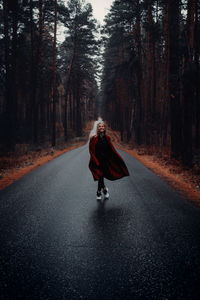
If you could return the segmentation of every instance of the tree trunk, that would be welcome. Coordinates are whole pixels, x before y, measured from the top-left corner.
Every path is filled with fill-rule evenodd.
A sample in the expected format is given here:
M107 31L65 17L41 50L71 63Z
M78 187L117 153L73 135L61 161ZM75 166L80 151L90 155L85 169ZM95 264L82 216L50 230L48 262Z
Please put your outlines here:
M68 137L67 127L69 126L67 126L68 122L68 103L69 99L68 101L69 94L67 94L67 96L65 100L64 111L64 133L65 141L67 141Z
M10 58L9 44L10 44L8 28L8 13L9 15L8 2L5 0L3 0L3 6L4 26L4 43L5 49L4 47L5 59L5 102L6 102L5 106L6 116L5 115L6 128L7 134L5 135L6 141L6 145L9 149L11 147L12 139L12 135L10 123L11 118L10 115L10 111L12 103L11 98L11 94L10 85L11 81Z
M80 87L79 80L77 80L77 86L76 101L77 105L76 112L76 134L77 136L81 136L82 134L82 124L81 113L80 100L81 102Z
M38 101L40 80L41 80L39 73L39 67L41 64L42 48L42 44L43 22L43 0L39 0L39 35L38 44L34 44L34 38L33 31L34 33L33 14L33 5L32 0L30 2L30 9L31 31L31 85L30 83L31 89L31 95L32 117L32 140L34 144L38 144L38 112L39 114L38 107ZM35 47L37 47L36 51L34 51Z
M165 43L164 48L163 61L162 72L164 75L163 79L165 83L164 86L162 97L163 101L161 117L161 130L162 140L161 144L165 147L167 145L168 129L168 128L170 124L170 118L169 109L170 111L169 104L169 67L170 63L169 54L169 3L165 3L164 8L164 41Z
M194 91L194 87L193 83L195 82L194 73L193 63L194 43L194 26L195 4L195 0L188 0L187 23L187 27L186 42L188 51L186 52L185 59L185 65L183 79L184 92L183 99L183 118L184 116L183 125L183 145L182 158L184 165L189 166L187 167L192 167L192 161L193 157L192 148L192 121L193 105Z
M16 130L18 125L17 123L18 105L18 101L17 80L17 38L18 18L18 0L14 0L12 4L12 58L11 67L12 65L11 72L11 80L12 86L11 97L10 114L11 120L10 118L11 134L11 143L13 147L16 142L17 134L17 130Z
M53 0L55 1L54 22L54 34L53 51L53 94L53 108L52 133L52 146L54 147L56 144L56 46L57 22L57 0Z
M153 21L152 10L152 5L151 0L148 0L148 24L149 28L147 34L147 64L146 85L147 90L145 104L146 111L145 112L145 139L146 145L150 145L152 142L152 110L153 96L154 92L153 91L154 87L153 82L154 82L153 65L153 51L152 30Z
M180 90L179 67L179 13L180 15L179 8L180 4L179 1L170 0L168 1L169 7L168 21L169 29L169 89L170 101L171 135L171 156L176 159L180 157L182 149L181 126L181 118L180 95Z
M73 49L71 58L68 72L66 86L65 92L66 96L65 102L66 102L65 106L67 110L67 108L70 90L70 82L72 71L74 61L75 57L76 49L76 34L75 34L73 46ZM67 140L67 119L66 119L64 123L65 129L64 127L65 135L65 140ZM71 114L71 109L70 112ZM65 116L67 117L67 115Z
M35 89L35 81L34 83L35 78L34 74L35 74L34 54L34 33L33 29L34 25L33 18L33 0L30 0L30 6L29 10L30 16L30 35L31 39L30 43L31 47L30 58L30 95L29 100L30 98L30 103L28 109L28 113L27 113L29 124L30 124L29 127L32 133L31 136L32 141L33 139L33 113L34 103L35 95L34 97Z
M195 49L194 54L194 58L196 69L196 75L195 84L196 88L195 97L195 114L194 112L195 118L195 146L198 150L200 147L200 85L199 66L200 46L199 47L200 42L199 33L200 35L199 24L200 24L198 20L199 20L198 7L198 1L196 0L195 3L195 28L194 45Z
M136 6L137 10L136 15L136 43L138 60L136 76L136 88L137 86L136 95L135 115L136 117L136 143L139 145L143 144L142 143L142 132L143 116L142 101L143 99L142 94L143 96L142 87L143 76L142 73L142 55L141 34L141 19L140 2L141 1L137 0Z

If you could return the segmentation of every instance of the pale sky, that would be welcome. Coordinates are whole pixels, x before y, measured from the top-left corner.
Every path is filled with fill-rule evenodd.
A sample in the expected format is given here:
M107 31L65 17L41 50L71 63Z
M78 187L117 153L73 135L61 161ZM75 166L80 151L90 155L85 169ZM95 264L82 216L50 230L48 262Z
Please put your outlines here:
M114 0L87 0L87 2L92 4L93 10L93 14L96 19L102 24L103 24L103 20L105 15L109 12L110 7L113 1Z

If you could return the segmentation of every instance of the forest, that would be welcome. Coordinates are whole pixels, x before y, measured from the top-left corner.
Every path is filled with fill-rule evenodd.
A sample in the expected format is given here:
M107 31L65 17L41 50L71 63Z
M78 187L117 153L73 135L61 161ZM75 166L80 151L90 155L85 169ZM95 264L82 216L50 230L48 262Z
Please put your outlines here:
M94 17L91 4L82 0L4 0L0 7L0 60L0 125L1 153L15 150L17 145L29 144L33 145L50 143L55 146L73 136L81 136L86 123L101 116L113 130L120 131L122 141L128 143L133 142L134 146L150 148L157 152L170 152L171 157L180 161L185 166L191 168L198 157L200 145L200 3L196 0L179 1L149 0L115 0L105 18L104 26L100 26ZM59 42L59 27L64 28L65 40Z
M200 3L196 0L178 1L180 0L158 1L149 0L143 1L119 1L115 0L105 20L105 25L102 32L105 47L104 56L104 67L102 81L104 108L106 119L112 128L121 132L121 139L127 142L133 137L135 145L153 148L155 152L169 152L171 157L182 162L185 167L191 168L199 152L200 144L200 79L199 75L200 47Z
M1 65L0 74L1 78L0 101L0 127L1 151L15 150L16 145L28 144L32 145L50 143L54 146L66 140L72 136L81 136L84 125L90 119L94 119L94 100L97 93L97 84L96 80L97 64L95 60L99 47L99 42L95 36L97 31L97 21L93 18L91 5L78 0L68 1L67 5L63 1L49 0L4 0L1 9L1 30L0 37ZM59 42L58 27L65 28L65 41Z

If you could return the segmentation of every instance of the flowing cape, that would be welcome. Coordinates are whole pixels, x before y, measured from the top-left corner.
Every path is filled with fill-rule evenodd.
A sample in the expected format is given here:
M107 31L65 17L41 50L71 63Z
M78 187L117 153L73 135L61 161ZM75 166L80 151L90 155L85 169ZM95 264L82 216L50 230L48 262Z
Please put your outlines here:
M109 147L107 153L107 162L108 170L105 175L103 173L101 169L102 168L99 168L100 164L95 154L95 146L98 140L98 136L92 136L90 139L89 145L90 159L89 164L89 168L93 176L94 180L95 181L99 180L100 176L103 176L108 179L113 181L121 178L125 176L129 176L130 175L128 170L124 161L112 144L110 136L106 135L105 136L108 142Z

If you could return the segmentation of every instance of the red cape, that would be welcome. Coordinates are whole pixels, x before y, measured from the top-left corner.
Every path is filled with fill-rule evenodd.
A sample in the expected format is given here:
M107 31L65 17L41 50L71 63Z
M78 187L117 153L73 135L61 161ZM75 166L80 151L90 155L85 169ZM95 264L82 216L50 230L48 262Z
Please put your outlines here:
M89 167L95 181L99 180L100 176L104 176L106 178L110 180L116 180L121 178L125 176L129 176L130 175L125 163L122 158L115 149L111 141L111 140L110 136L105 135L109 145L108 154L107 152L108 158L108 162L107 160L108 168L108 174L103 174L99 167L99 162L96 156L95 155L95 146L98 140L98 136L93 136L90 138L89 147L90 156Z

